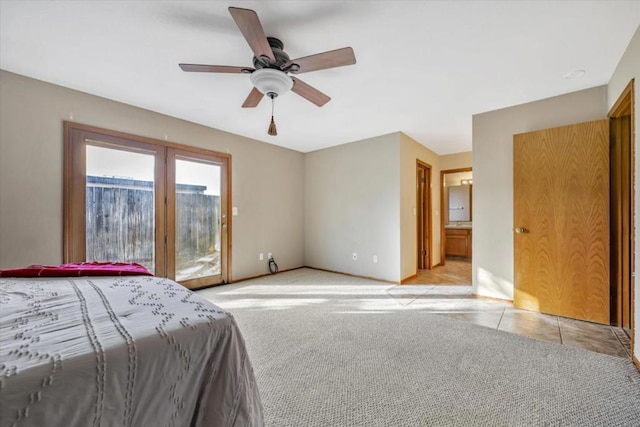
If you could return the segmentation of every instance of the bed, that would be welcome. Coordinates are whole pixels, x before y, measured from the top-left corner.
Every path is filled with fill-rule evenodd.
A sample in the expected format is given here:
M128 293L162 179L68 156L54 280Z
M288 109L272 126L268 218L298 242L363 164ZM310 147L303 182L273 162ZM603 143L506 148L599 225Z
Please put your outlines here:
M231 315L198 295L170 280L144 275L137 276L0 278L0 426L159 426L263 426L262 407L252 368L241 333Z

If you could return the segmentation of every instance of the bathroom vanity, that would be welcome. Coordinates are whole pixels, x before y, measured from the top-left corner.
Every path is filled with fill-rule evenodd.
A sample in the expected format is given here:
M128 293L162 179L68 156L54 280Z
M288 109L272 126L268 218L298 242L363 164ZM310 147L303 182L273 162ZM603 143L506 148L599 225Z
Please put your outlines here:
M459 225L449 225L445 226L445 234L446 240L445 251L445 255L458 257L471 258L472 254L472 229L471 225Z

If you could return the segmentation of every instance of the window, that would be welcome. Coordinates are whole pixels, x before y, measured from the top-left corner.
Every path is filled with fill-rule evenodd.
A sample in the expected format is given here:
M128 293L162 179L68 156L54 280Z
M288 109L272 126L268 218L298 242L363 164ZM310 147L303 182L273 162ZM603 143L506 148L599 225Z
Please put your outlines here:
M65 153L64 262L99 261L136 262L143 265L156 275L173 279L190 288L195 288L228 281L229 259L228 253L230 224L227 216L230 184L228 175L230 156L210 151L65 122Z

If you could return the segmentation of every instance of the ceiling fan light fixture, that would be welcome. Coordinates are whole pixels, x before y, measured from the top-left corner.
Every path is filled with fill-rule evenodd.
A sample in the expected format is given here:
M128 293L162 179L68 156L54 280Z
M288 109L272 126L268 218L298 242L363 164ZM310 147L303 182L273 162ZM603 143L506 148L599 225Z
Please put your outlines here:
M281 71L269 68L256 69L250 76L250 79L253 85L262 93L269 96L272 94L278 96L283 94L290 90L293 86L293 81L288 75Z

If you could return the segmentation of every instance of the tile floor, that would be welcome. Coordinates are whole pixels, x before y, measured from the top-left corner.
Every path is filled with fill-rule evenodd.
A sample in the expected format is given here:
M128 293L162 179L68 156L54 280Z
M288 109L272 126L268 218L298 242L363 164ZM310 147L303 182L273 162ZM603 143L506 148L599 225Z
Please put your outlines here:
M459 259L447 259L445 266L419 272L417 277L402 285L394 287L388 290L392 297L412 307L487 327L560 344L581 348L622 358L630 358L630 340L626 333L620 328L517 309L508 301L482 299L473 296L471 286L471 261Z

